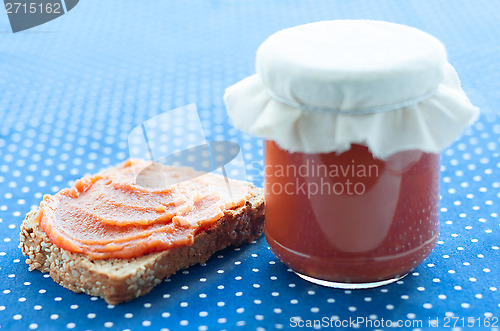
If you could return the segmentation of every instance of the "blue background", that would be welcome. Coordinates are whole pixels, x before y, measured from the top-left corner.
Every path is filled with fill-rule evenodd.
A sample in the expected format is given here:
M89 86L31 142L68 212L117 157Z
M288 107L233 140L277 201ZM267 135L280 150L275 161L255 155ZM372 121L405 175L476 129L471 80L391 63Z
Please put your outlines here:
M150 330L208 330L290 329L290 318L300 316L303 320L327 317L342 320L359 317L398 320L423 320L423 329L428 329L429 318L438 319L441 327L445 317L500 318L500 229L499 225L500 145L500 7L496 1L294 1L286 0L222 1L173 1L84 0L64 16L33 29L12 34L6 13L0 11L0 325L1 329ZM28 211L39 204L43 194L56 192L76 179L128 158L127 134L136 126L150 117L176 107L197 103L207 139L237 141L242 147L249 176L257 185L262 185L262 142L233 128L225 112L222 97L225 88L254 72L255 50L267 36L280 29L308 22L340 18L380 19L415 26L434 35L442 40L472 102L481 108L483 115L460 139L443 152L442 167L441 234L439 243L429 258L411 274L399 282L376 289L352 291L329 289L307 283L290 272L269 250L263 237L239 249L227 249L214 256L204 265L197 265L170 278L145 296L118 306L109 306L101 299L70 292L37 271L29 272L18 245L20 224Z

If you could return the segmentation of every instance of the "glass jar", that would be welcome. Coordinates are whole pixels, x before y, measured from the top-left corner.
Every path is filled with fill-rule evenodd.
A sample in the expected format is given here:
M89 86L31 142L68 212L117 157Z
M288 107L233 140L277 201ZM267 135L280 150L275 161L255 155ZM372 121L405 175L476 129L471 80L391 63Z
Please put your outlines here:
M438 235L438 216L440 153L459 136L461 132L477 118L479 113L462 90L455 69L448 63L445 46L434 37L415 28L387 22L363 20L340 20L311 23L282 30L270 36L257 50L256 74L246 78L227 89L224 98L228 112L237 127L266 141L265 161L266 237L271 249L283 262L303 278L318 284L344 288L367 288L393 282L415 268L429 255L436 243Z
M265 235L269 245L278 258L304 279L324 285L346 288L361 288L377 286L397 280L416 267L430 254L436 243L439 231L438 218L440 155L414 150L399 152L384 160L375 158L366 146L354 144L348 151L338 154L334 152L321 154L291 153L281 148L274 141L268 141L266 145L265 162L265 186L266 212Z

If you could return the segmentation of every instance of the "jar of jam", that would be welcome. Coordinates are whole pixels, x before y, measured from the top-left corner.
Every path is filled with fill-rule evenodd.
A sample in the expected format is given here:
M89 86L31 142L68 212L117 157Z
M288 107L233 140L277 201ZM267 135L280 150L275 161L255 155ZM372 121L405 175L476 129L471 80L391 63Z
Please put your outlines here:
M245 131L265 139L264 183L266 204L265 236L270 247L279 259L301 277L314 283L339 288L366 288L386 284L399 279L419 265L431 252L438 238L440 152L478 117L478 109L472 105L462 90L456 73L448 62L444 46L434 37L417 29L388 22L342 20L313 23L279 31L267 39L259 48L257 54L257 73L228 88L224 97L229 114L236 125Z

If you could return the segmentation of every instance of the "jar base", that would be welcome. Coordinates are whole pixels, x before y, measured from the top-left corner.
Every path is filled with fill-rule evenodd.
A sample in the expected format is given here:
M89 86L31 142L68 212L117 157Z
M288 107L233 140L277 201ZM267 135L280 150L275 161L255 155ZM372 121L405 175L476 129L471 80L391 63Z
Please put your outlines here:
M393 283L405 277L408 273L389 279L380 281L363 283L346 283L329 281L315 278L302 274L298 272L294 271L298 276L307 281L315 284L327 287L341 289L366 289L373 288Z

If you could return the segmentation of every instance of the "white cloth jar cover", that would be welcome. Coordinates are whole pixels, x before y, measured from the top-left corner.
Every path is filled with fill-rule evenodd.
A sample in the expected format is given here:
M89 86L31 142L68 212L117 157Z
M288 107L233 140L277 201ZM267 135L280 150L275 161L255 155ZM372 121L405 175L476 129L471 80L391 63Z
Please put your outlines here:
M478 117L479 111L469 100L461 88L457 74L448 62L444 46L434 37L415 28L388 22L361 20L339 20L313 23L282 30L269 37L258 49L256 63L257 73L227 88L224 98L228 113L237 127L250 134L274 141L283 148L291 152L320 153L347 151L354 143L368 146L374 156L383 159L399 151L417 149L425 152L438 153L457 138L464 129Z

